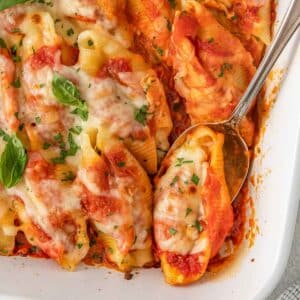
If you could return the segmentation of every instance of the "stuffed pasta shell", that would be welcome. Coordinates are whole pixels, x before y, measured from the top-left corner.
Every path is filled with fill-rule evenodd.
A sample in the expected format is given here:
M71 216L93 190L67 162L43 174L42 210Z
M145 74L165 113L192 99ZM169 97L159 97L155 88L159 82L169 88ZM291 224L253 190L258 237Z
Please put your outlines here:
M255 71L253 60L249 52L247 52L240 40L219 24L210 11L203 5L195 1L185 1L181 11L177 11L174 22L169 53L170 62L175 71L175 89L186 100L186 109L191 119L192 123L207 122L222 120L228 118L243 94Z
M157 251L166 280L169 284L180 285L187 284L198 280L205 272L210 259L216 255L230 230L233 222L233 214L230 199L225 180L222 151L223 135L214 132L206 127L199 127L188 134L183 142L165 158L155 181L154 210L154 233Z
M129 271L134 267L139 267L152 264L152 239L151 235L152 219L151 213L152 203L152 188L148 176L138 162L126 148L123 143L109 134L105 128L98 132L96 139L96 146L97 152L91 147L91 138L87 135L83 137L82 144L85 150L83 153L81 165L78 174L78 181L81 187L79 193L82 205L97 232L97 236L104 248L104 255L108 261L116 265L117 268L122 271Z

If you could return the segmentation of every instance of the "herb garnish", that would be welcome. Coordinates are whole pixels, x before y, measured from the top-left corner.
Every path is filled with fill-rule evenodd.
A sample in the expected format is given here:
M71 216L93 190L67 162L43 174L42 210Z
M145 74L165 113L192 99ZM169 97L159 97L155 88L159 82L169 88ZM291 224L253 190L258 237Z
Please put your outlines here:
M170 184L170 186L174 186L177 181L178 183L179 177L177 176L175 176Z
M184 158L180 157L182 158L177 158L176 161L175 167L178 167L183 165L184 164L193 163L193 160L185 160L185 158Z
M225 73L225 71L232 69L232 65L228 63L223 63L225 64L222 64L220 72L218 76L219 77L223 77Z
M195 185L198 185L199 181L199 177L195 174L193 174L191 180Z
M196 228L199 233L203 230L203 228L200 222L198 221L200 220L196 220L193 226L194 227Z
M72 171L70 171L66 173L63 173L64 177L60 180L64 182L68 181L72 181L74 180L76 176L75 175Z
M59 102L65 105L72 106L76 108L71 113L79 115L81 119L83 119L85 122L88 118L88 110L86 102L82 100L78 89L72 82L65 78L56 74L55 74L53 78L52 85L52 92Z
M67 35L70 36L71 36L75 33L74 32L73 28L69 28L67 31Z
M16 88L20 88L21 87L21 83L19 78L18 78L10 84L12 85L12 86Z
M177 232L177 230L173 228L169 228L169 232L171 235L175 235Z
M124 167L125 166L125 162L123 161L121 161L117 163L117 166L120 167Z
M190 208L186 208L185 217L187 217L192 211L192 209Z
M145 126L146 124L147 116L151 114L151 113L148 112L149 106L147 105L143 105L141 108L137 109L135 109L134 114L134 116L135 120Z
M22 4L27 2L30 0L4 0L0 1L0 11L4 10L5 9L9 8L18 4Z
M24 172L27 161L27 154L25 149L22 143L16 135L9 136L1 129L0 135L7 143L3 152L0 158L0 181L5 188L10 188L18 183L22 176Z
M56 164L63 164L68 156L74 156L80 148L75 142L73 136L71 132L69 132L68 137L69 148L67 151L65 147L66 146L61 134L59 134L55 135L54 139L58 142L59 146L61 149L60 155L58 157L52 158L52 162Z

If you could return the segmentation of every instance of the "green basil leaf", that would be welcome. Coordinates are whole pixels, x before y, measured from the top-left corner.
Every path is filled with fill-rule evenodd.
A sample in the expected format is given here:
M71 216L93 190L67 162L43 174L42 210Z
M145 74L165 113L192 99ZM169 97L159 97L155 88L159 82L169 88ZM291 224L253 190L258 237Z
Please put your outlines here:
M65 78L56 74L55 73L52 82L52 91L54 95L60 103L70 106L74 106L76 108L71 113L79 115L82 119L86 121L88 118L88 108L86 102L81 99L80 94L78 89L72 82Z
M22 4L29 1L30 0L0 0L0 11L1 11L8 8L18 4Z
M88 117L88 109L86 103L84 102L81 106L76 108L76 109L72 111L72 114L78 115L82 120L87 121Z
M15 134L9 138L9 139L1 156L0 161L0 180L4 187L10 188L18 183L22 176L24 172L27 160L27 156L26 151L22 143Z

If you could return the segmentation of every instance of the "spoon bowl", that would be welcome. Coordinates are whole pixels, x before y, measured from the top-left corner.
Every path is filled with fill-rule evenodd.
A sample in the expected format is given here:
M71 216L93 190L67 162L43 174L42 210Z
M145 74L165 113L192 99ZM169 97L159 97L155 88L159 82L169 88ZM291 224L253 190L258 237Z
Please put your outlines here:
M213 131L221 133L224 135L223 153L224 161L224 169L225 177L229 192L232 200L236 197L240 190L248 174L250 163L250 157L248 147L245 141L240 135L238 131L233 128L227 123L221 123L217 124L206 124L206 126L210 127Z
M223 152L225 177L229 192L232 200L236 197L240 190L247 176L249 168L250 162L250 158L248 148L246 143L239 133L232 125L230 122L224 122L220 123L197 124L190 127L181 134L174 142L169 150L168 154L171 153L181 146L190 132L200 126L207 126L215 132L223 133L224 137Z

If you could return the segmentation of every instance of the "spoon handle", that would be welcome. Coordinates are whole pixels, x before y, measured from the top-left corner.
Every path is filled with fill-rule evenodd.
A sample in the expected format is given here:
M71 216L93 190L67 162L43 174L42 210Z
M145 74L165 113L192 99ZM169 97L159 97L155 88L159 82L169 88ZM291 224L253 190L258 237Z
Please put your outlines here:
M277 33L275 38L271 44L264 57L253 78L244 94L239 103L235 109L229 121L232 125L232 126L236 127L248 111L256 96L261 89L268 75L278 58L281 53L291 38L298 28L300 24L300 0L292 0L290 5L285 15L281 25Z

